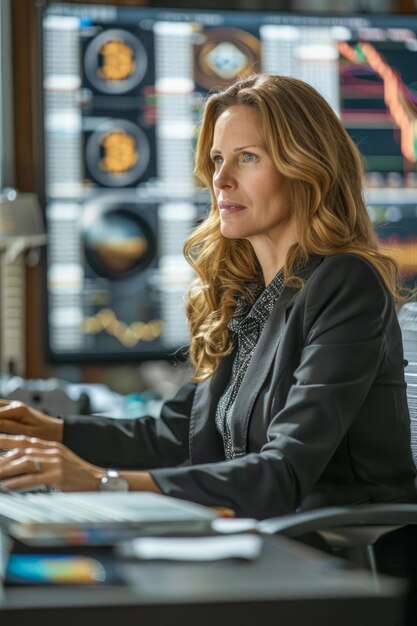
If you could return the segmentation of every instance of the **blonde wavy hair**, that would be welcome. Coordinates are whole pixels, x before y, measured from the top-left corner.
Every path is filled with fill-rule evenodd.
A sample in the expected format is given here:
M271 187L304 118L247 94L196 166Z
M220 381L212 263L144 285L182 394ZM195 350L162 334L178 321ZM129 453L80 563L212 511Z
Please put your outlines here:
M290 199L298 240L289 250L284 267L284 279L286 284L302 288L303 282L297 275L297 268L312 254L325 256L345 252L358 254L371 263L379 273L391 294L397 299L403 299L398 290L398 267L393 259L379 251L376 237L363 200L364 164L359 151L326 101L314 88L297 79L274 75L257 74L238 81L223 91L212 95L206 101L200 126L196 152L196 176L211 193L211 207L209 215L193 232L185 242L184 255L198 275L187 295L186 308L191 334L190 359L195 369L194 381L203 381L215 372L222 358L230 353L233 347L227 324L233 314L238 298L243 296L251 304L254 298L250 285L255 280L263 281L260 265L249 242L242 239L227 239L220 231L220 218L212 183L214 168L210 156L216 119L231 106L250 106L257 110L266 147L279 172L290 180Z

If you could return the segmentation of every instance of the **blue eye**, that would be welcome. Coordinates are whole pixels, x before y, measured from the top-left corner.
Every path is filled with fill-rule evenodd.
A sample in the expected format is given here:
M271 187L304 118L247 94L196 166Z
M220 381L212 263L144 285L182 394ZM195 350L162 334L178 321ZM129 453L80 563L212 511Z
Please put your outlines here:
M223 160L221 156L219 155L213 155L215 156L211 157L211 161L213 162L215 166L217 166L221 164Z
M258 158L255 154L248 152L244 152L243 155L243 160L246 162L255 162Z

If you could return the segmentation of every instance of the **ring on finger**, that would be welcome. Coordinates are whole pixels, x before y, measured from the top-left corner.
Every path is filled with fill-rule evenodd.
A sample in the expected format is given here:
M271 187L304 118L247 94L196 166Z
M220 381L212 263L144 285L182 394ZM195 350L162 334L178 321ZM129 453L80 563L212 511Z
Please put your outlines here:
M41 462L38 456L33 458L34 469L36 473L39 473L41 470Z

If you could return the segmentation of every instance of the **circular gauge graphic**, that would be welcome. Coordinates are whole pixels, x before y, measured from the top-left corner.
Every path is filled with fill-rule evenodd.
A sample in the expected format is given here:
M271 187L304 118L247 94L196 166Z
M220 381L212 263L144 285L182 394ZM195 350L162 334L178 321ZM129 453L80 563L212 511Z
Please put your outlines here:
M204 38L203 42L195 46L194 61L195 81L207 90L219 87L225 87L238 78L246 76L259 71L260 65L260 42L256 37L245 31L235 28L222 27L205 30L203 34Z
M147 221L137 214L125 208L112 207L111 209L95 211L84 219L83 230L83 239L86 258L91 267L98 275L113 280L124 279L146 268L152 261L156 253L156 242L155 235Z
M117 187L126 186L133 183L142 175L149 163L150 151L148 140L142 130L131 121L115 119L100 124L87 140L86 149L86 160L90 173L96 181L106 186Z
M91 84L100 91L107 94L120 94L128 92L137 86L144 77L147 67L147 56L144 46L132 33L121 29L111 29L101 33L90 42L85 52L84 65L86 75Z

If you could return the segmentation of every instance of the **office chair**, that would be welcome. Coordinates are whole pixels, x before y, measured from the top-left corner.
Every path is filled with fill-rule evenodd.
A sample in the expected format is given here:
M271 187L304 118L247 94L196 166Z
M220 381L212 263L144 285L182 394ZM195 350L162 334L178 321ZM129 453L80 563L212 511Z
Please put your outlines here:
M405 371L405 378L407 385L407 398L409 407L411 423L411 444L414 461L417 467L417 302L404 304L398 316L400 325L402 330L404 351L405 358L409 361Z
M267 534L280 534L296 539L313 532L319 534L332 551L345 556L353 563L370 569L377 582L377 571L374 546L377 541L389 533L409 525L417 525L417 504L387 504L358 505L330 507L264 520L258 524L259 530ZM405 373L407 385L407 396L411 421L411 438L413 457L417 467L417 303L407 303L402 308L399 315L399 321L403 336L404 354L408 362Z

